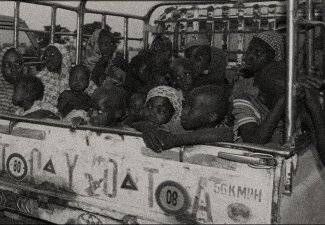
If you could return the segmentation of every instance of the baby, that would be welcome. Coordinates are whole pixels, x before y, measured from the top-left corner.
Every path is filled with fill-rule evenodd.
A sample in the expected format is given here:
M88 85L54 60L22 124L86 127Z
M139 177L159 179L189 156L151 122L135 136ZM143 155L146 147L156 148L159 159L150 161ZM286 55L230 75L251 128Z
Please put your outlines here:
M124 119L123 124L127 125L131 125L134 122L144 119L144 108L146 100L146 95L141 93L134 93L129 100L128 113L127 117Z
M71 90L66 90L61 93L59 97L57 107L59 112L63 118L67 116L72 110L82 110L87 111L90 107L90 96L83 91L88 87L89 83L90 76L90 72L86 66L82 65L77 65L71 69L69 79L69 85Z
M32 76L26 76L19 78L14 89L14 94L12 99L13 105L20 107L16 112L16 115L24 116L25 117L43 119L47 118L54 119L60 119L58 115L53 112L46 110L41 107L41 101L43 97L44 91L44 86L40 79L36 77Z
M180 89L182 91L183 95L185 95L193 88L193 84L194 68L193 64L189 59L183 58L178 58L174 60L173 60L171 64L170 65L171 76L173 81L173 85L176 89Z

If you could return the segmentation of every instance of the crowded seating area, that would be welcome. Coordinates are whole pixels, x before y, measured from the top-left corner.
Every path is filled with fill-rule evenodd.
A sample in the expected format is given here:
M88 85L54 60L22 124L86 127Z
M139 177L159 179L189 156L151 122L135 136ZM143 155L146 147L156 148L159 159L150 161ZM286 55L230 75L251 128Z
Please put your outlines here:
M286 75L285 52L285 37L276 31L265 31L257 33L250 42L245 57L245 62L231 82L225 76L227 61L225 51L212 46L203 38L189 42L185 47L185 55L172 56L172 41L165 35L156 35L148 50L142 50L128 62L117 60L114 54L119 43L110 30L97 29L88 41L86 54L81 64L72 67L70 54L63 45L55 43L48 46L43 53L44 67L36 76L24 75L24 61L18 50L12 47L7 47L0 52L1 70L0 82L1 88L1 105L0 109L2 114L12 114L36 119L59 120L69 124L75 129L84 124L102 127L130 127L142 132L144 143L154 151L159 152L178 146L222 142L243 142L259 144L276 144L280 145L284 143L285 81ZM324 146L320 137L324 133L324 113L319 100L320 87L324 83L315 72L315 76L301 75L298 83L299 119L298 118L300 133L308 132L312 134L322 156Z

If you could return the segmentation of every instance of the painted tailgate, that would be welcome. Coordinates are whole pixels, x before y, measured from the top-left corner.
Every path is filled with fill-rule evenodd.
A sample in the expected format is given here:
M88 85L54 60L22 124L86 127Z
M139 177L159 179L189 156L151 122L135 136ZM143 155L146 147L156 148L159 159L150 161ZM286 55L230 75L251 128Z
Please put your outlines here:
M97 134L92 132L79 130L73 132L68 129L48 126L25 124L21 123L14 128L12 135L1 134L0 144L1 158L0 162L2 198L11 195L3 190L18 192L20 196L14 198L17 205L22 204L22 200L28 196L32 198L22 207L8 206L8 201L0 201L3 207L14 209L27 214L56 223L107 223L108 217L120 222L128 216L135 216L139 221L151 223L232 223L270 223L273 191L274 169L256 169L245 164L227 161L217 157L219 152L238 154L248 153L243 151L211 146L195 146L184 150L183 162L180 162L180 149L174 149L161 154L157 154L146 148L140 137L112 134ZM30 133L29 137L23 137L26 133ZM17 131L24 128L24 132Z

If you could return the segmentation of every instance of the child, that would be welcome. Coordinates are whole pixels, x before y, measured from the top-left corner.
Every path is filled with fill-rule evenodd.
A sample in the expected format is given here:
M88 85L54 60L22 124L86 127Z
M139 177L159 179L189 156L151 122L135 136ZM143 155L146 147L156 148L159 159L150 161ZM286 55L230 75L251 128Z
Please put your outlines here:
M213 84L217 85L219 84L223 84L227 83L227 79L225 77L225 72L227 64L226 55L223 50L210 46L208 42L203 40L194 40L187 45L185 50L187 55L191 60L196 71L196 76L193 82L196 87Z
M171 64L170 65L171 75L175 88L179 89L182 91L183 95L186 95L193 87L193 82L194 76L193 78L194 72L194 68L192 63L189 59L183 58L178 58L174 60L173 60Z
M123 124L127 125L131 125L133 122L140 121L144 119L144 108L146 100L146 95L141 93L134 93L131 97L129 101L128 114L126 118L124 119Z
M225 116L227 111L228 93L223 86L208 85L193 89L189 94L184 106L181 117L181 124L185 130L192 130L188 132L173 133L151 128L152 127L145 128L143 135L144 141L148 147L157 152L179 146L211 143L224 141L229 142L233 140L233 132L231 126L233 125L226 121Z
M69 72L71 68L71 62L70 55L64 45L58 44L57 43L48 46L45 50L44 55L44 60L46 61L45 66L42 71L37 74L36 76L41 79L41 80L44 85L44 95L42 101L42 108L46 108L51 111L57 110L58 99L60 94L65 90L69 89Z
M157 86L149 91L146 100L144 112L145 121L165 129L169 130L173 132L177 132L181 128L180 123L180 116L182 108L181 103L182 105L181 99L177 90L171 87L167 86ZM134 127L141 130L142 125L141 122L134 125Z
M41 80L33 76L27 76L19 78L17 83L14 89L14 94L12 100L14 105L20 107L16 112L16 115L24 116L25 117L43 119L47 118L54 119L61 119L55 113L45 109L42 109L41 105L41 101L43 97L44 91L44 86L41 81Z
M129 65L129 71L126 77L125 83L124 86L125 90L128 92L129 96L136 92L141 93L145 93L146 94L150 89L150 85L149 85L151 77L150 76L152 68L151 69L152 63L152 55L150 51L141 51L139 54L132 58L132 59Z
M122 119L126 112L126 95L124 90L116 86L112 85L109 87L101 87L95 90L95 91L91 97L91 103L92 107L89 111L87 116L78 116L71 119L72 125L73 127L77 127L78 125L85 124L89 123L90 125L97 126L106 126L117 125Z
M87 111L90 107L90 96L84 93L85 89L89 86L90 71L86 66L82 65L77 65L71 69L69 79L69 85L71 90L66 90L61 93L59 97L57 107L59 112L63 118L67 116L72 110L83 110Z

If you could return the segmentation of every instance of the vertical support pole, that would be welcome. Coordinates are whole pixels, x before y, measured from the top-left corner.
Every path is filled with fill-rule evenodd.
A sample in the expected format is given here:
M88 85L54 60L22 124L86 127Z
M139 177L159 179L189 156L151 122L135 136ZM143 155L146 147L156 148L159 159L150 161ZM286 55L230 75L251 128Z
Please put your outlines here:
M129 18L125 17L124 20L124 43L123 48L124 58L127 62L128 60L128 34Z
M76 65L81 63L82 57L83 34L84 15L85 13L86 1L81 1L79 7L79 9L77 17L77 35L76 52Z
M56 21L56 13L57 9L56 7L52 7L51 12L51 28L50 39L50 43L53 44L54 42L55 35Z
M307 46L307 67L308 75L312 75L312 70L314 69L315 65L315 57L314 48L315 32L315 28L308 30L306 34ZM312 0L307 0L306 3L307 20L313 21L314 19L314 1Z
M293 137L295 130L296 103L296 93L295 86L296 76L298 69L298 64L297 66L298 59L297 55L298 43L298 24L297 20L298 16L298 0L288 0L287 11L287 71L286 97L287 101L286 108L286 130L285 134L288 147L294 147L294 142Z
M106 23L106 15L102 15L101 28L104 29L105 29Z
M149 24L149 20L144 20L143 25L143 47L144 49L148 49L149 47L149 30L148 32L147 28Z
M325 36L324 34L322 39L323 55L323 77L322 77L324 80L325 76ZM322 19L325 24L325 1L322 1ZM325 28L322 28L322 33L325 33Z
M15 48L18 48L19 40L19 22L20 6L20 1L15 1L14 10L14 24L13 41L14 43L13 44Z

